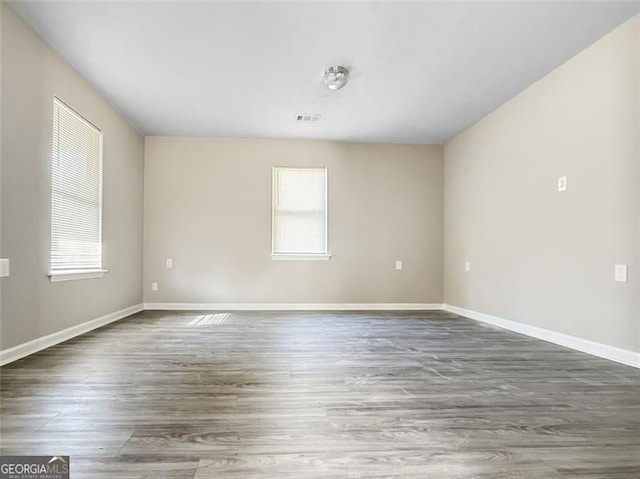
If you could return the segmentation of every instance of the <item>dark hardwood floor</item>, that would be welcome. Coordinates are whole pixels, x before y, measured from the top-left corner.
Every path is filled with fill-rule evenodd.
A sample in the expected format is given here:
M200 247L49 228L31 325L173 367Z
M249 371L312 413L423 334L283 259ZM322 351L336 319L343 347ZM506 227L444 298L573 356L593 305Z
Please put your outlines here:
M441 312L303 313L282 312L213 314L207 313L144 312L1 368L1 453L71 455L71 478L219 479L238 478L306 479L311 478L474 478L640 478L640 370L618 364Z

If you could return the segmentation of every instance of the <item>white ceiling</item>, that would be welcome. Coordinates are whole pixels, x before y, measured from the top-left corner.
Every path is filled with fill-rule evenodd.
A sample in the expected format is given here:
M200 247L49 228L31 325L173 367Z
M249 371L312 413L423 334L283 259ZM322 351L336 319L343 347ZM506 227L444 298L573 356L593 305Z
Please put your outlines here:
M639 11L639 2L419 2L286 3L140 2L46 2L11 2L26 20L145 135L299 138L378 142L441 143L463 130ZM350 83L340 91L327 91L321 79L324 68L336 64L348 66L352 74ZM300 124L294 121L297 113L321 113L320 122Z

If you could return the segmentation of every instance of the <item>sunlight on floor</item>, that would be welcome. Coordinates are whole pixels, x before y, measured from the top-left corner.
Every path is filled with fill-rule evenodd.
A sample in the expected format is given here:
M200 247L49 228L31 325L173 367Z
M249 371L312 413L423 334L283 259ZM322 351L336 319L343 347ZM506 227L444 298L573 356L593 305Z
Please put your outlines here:
M189 327L198 326L204 326L224 323L230 315L229 313L218 313L214 314L202 315L195 317L195 319L189 323Z

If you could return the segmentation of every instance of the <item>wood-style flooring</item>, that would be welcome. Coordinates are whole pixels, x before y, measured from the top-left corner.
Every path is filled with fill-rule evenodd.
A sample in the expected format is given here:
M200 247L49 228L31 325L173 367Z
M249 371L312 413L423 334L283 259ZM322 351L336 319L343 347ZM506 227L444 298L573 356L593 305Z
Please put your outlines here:
M144 312L1 368L1 454L70 455L72 479L231 479L325 479L372 478L469 479L640 478L640 370L441 312L369 312L365 313L235 312L230 313Z

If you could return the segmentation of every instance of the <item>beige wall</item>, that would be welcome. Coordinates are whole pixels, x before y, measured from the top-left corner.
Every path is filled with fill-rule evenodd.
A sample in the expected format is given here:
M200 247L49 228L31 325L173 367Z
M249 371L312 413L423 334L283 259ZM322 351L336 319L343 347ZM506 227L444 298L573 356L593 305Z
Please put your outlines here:
M2 314L0 347L4 349L76 325L139 303L142 299L142 205L144 138L115 111L5 3L2 2L2 173L1 203L2 207L1 256L11 258L11 277L2 279ZM48 277L50 229L50 170L53 96L57 96L104 130L104 210L103 214L104 266L110 271L104 278L50 284Z
M639 20L636 16L445 145L445 301L449 304L631 350L640 350L640 199L639 59L640 43ZM629 282L620 284L613 281L614 263L629 264ZM568 191L557 193L556 177L568 176ZM464 272L464 261L471 261L472 271Z
M2 116L0 112L0 257L3 250L2 245L2 185L3 181L2 177L3 151L2 145L3 143L2 120ZM4 8L0 4L0 109L5 101L3 101L2 90L3 66L1 62L3 45L2 25ZM2 335L2 285L3 281L0 277L0 335ZM0 350L2 349L2 338L0 337Z
M280 140L242 140L147 137L145 159L145 302L218 303L440 303L442 299L442 276L443 176L442 147ZM329 261L271 261L271 167L275 166L327 166L328 170ZM404 260L404 270L395 271L395 259ZM165 269L165 258L173 258L174 269ZM159 282L159 292L151 292L152 281Z

